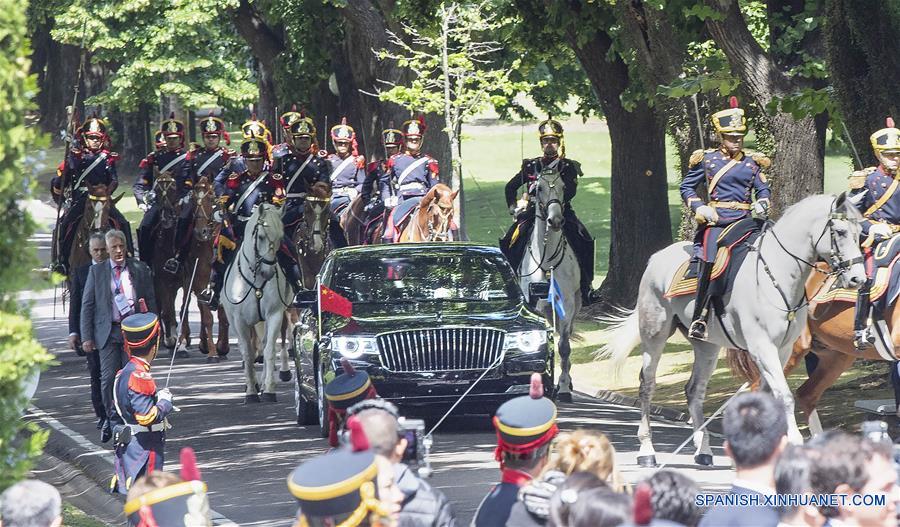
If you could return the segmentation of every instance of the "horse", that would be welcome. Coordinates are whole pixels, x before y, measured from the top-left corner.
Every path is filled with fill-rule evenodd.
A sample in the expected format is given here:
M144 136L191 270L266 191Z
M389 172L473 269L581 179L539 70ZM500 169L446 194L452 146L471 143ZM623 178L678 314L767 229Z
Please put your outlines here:
M110 210L121 198L125 194L121 194L116 198L112 198L106 195L105 188L100 191L91 193L86 196L86 202L82 216L76 228L76 233L68 255L68 268L71 274L77 269L92 262L88 246L91 233L106 230L110 224Z
M558 172L548 173L538 177L535 193L535 222L527 250L517 270L517 274L522 291L526 293L532 305L539 306L538 300L531 298L530 283L546 283L549 274L552 278L551 289L556 289L563 294L553 302L541 301L542 309L546 318L553 323L557 336L557 345L561 366L561 370L556 389L557 398L564 402L571 402L573 387L570 373L571 365L570 356L571 352L570 341L574 334L575 318L581 307L582 301L580 290L580 267L574 252L570 249L563 230L564 220L563 200L565 188L564 182Z
M308 289L314 288L316 283L316 277L332 247L329 235L329 224L331 220L330 205L332 192L331 185L326 182L316 182L309 190L305 199L302 220L295 231L292 241L297 249L304 287Z
M794 415L794 400L782 370L807 317L807 301L804 286L818 259L827 260L845 287L857 288L867 279L858 243L862 216L844 193L836 197L828 195L810 196L788 208L776 223L767 222L735 275L732 291L722 298L723 311L714 310L715 323L710 324L707 340L690 340L695 356L691 375L685 390L694 431L695 462L700 465L713 465L708 433L700 428L704 422L703 407L707 386L722 347L744 349L760 370L766 386L781 403L786 413L789 441L803 443ZM608 318L610 339L597 355L611 358L618 370L636 344L641 343L643 364L640 375L641 420L637 434L640 441L638 465L656 466L650 422L650 406L656 383L656 372L665 343L677 328L687 338L687 326L691 323L695 300L692 295L667 297L666 292L677 271L691 257L692 249L690 242L678 242L651 255L640 283L636 308Z
M454 215L454 201L459 191L454 192L446 185L438 183L426 193L401 232L398 238L399 242L422 242L451 241L452 237L450 229L452 219Z
M190 292L198 296L209 279L214 252L213 242L221 226L214 216L215 197L212 186L207 176L202 176L193 187L193 208L192 240L189 250L182 289L185 293L182 310L190 309ZM228 322L223 307L219 308L217 313L218 323L218 341L214 342L212 336L212 313L207 304L198 301L201 320L199 340L199 351L208 355L207 362L217 362L226 358L228 351ZM190 345L190 326L185 322L181 327L181 344L186 347ZM191 272L195 274L191 285ZM193 271L194 262L196 262L196 272Z
M275 402L275 343L281 328L286 307L290 305L292 297L287 279L279 268L276 257L283 235L283 227L280 211L272 204L262 203L256 206L245 228L245 235L233 262L226 271L222 296L222 303L230 325L235 328L243 361L246 384L245 403ZM254 364L258 350L255 345L253 331L255 327L257 335L262 335L264 379L260 384L257 380ZM287 351L282 347L281 358L281 372L289 371ZM262 398L258 393L261 384Z
M366 238L367 222L367 214L365 210L365 204L361 195L355 197L342 213L340 217L340 223L347 240L348 246L360 245L370 243Z
M153 241L153 251L148 261L153 275L154 285L162 330L163 342L167 348L174 349L176 345L175 329L177 324L177 313L175 307L175 302L178 289L182 287L183 277L183 269L174 274L164 269L165 262L175 256L178 236L177 223L179 212L178 195L179 191L172 173L164 172L155 178L153 189L159 202L158 207L159 218L151 234ZM187 355L183 349L177 353L182 357Z
M812 435L820 434L823 429L816 408L821 397L858 358L880 361L895 360L881 355L874 345L858 352L853 344L855 303L834 301L825 303L810 302L810 312L806 326L794 344L791 356L784 368L785 375L789 374L809 352L814 352L819 359L815 369L796 391L797 404L805 417ZM748 363L740 355L728 350L728 360L732 370L754 384L758 383L759 373L752 363ZM895 300L883 313L892 342L900 342L900 310ZM821 291L827 291L829 286L827 272L813 274L806 283L807 298L813 299ZM894 345L894 355L900 353L900 348Z

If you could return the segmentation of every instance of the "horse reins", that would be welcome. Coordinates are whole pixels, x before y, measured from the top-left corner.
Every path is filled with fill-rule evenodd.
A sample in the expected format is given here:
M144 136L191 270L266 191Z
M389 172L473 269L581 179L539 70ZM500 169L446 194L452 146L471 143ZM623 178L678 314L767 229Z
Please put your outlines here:
M544 250L542 251L540 260L535 259L529 243L528 249L528 255L532 262L536 264L538 269L546 272L545 266L552 262L557 262L549 266L552 271L563 260L567 246L565 234L561 232L559 241L548 259L546 249L549 230L545 228L543 243ZM535 208L535 220L548 221L548 211L550 206L554 204L559 204L562 209L562 201L557 198L551 198L546 204L538 203ZM562 177L559 175L551 181L548 181L550 188L554 188L557 181ZM517 278L522 278L531 274L526 275L517 273Z

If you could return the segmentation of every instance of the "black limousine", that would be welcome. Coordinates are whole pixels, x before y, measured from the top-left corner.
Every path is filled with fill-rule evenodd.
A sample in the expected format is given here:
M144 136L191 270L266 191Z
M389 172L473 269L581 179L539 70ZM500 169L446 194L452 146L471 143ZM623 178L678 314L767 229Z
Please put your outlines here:
M347 358L357 370L367 370L379 395L408 409L434 413L445 411L481 377L457 409L462 413L491 414L503 401L528 392L531 373L542 373L546 393L552 393L554 358L553 332L544 318L529 307L513 271L499 249L467 243L424 243L350 247L331 252L319 274L321 285L337 294L344 307L352 304L352 313L335 314L323 309L316 291L309 291L301 315L292 332L295 366L295 403L298 425L321 423L327 410L322 387L341 370L340 359Z

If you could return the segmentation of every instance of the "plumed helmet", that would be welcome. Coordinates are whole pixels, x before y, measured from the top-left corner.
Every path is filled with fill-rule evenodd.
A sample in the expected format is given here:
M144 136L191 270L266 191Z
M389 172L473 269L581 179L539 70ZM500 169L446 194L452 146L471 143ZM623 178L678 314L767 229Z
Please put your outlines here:
M744 110L738 107L738 99L732 95L729 99L729 108L715 113L711 116L711 120L716 132L720 134L739 135L744 135L747 131L747 123Z
M266 125L264 121L258 120L255 112L248 121L241 125L242 134L244 139L261 138L271 144L273 137Z
M870 140L873 148L876 153L880 153L890 151L900 151L900 129L896 128L892 117L886 118L886 127L878 131L871 135Z
M77 134L83 137L96 137L105 140L108 136L107 123L102 119L95 115L85 121L77 131Z
M401 126L401 132L405 138L416 137L421 137L425 134L427 127L425 123L424 117L420 115L417 119L409 120L405 121Z
M562 124L550 117L542 122L538 125L538 130L539 138L550 137L563 138L563 129Z
M498 408L493 421L497 433L498 443L495 456L498 461L502 461L502 454L506 453L527 456L552 440L558 432L556 421L557 409L553 401L543 396L543 382L540 374L534 373L531 378L530 395L513 398Z
M390 121L387 128L382 131L382 141L384 146L401 146L403 139L403 133L401 130L394 128L394 122Z
M246 159L269 159L269 144L264 137L250 137L244 139L241 144L241 154Z
M341 141L339 140L352 141L355 137L355 132L354 128L347 124L347 120L346 117L342 117L341 123L332 127L330 131L331 137L333 141Z
M183 122L176 119L174 112L171 112L169 118L161 121L159 131L161 132L166 136L177 136L183 139L185 127Z

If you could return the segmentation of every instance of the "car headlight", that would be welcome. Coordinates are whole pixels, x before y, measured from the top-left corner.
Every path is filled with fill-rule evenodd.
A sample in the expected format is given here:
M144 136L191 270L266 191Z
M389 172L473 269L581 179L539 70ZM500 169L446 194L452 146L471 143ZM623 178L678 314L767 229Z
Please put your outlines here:
M332 338L332 349L341 354L341 356L351 359L359 358L364 354L370 354L377 353L377 346L375 337L355 337L337 336Z
M547 343L547 336L546 331L540 330L530 330L526 331L522 331L508 332L505 337L504 346L504 350L516 350L531 353L538 351L541 346Z

